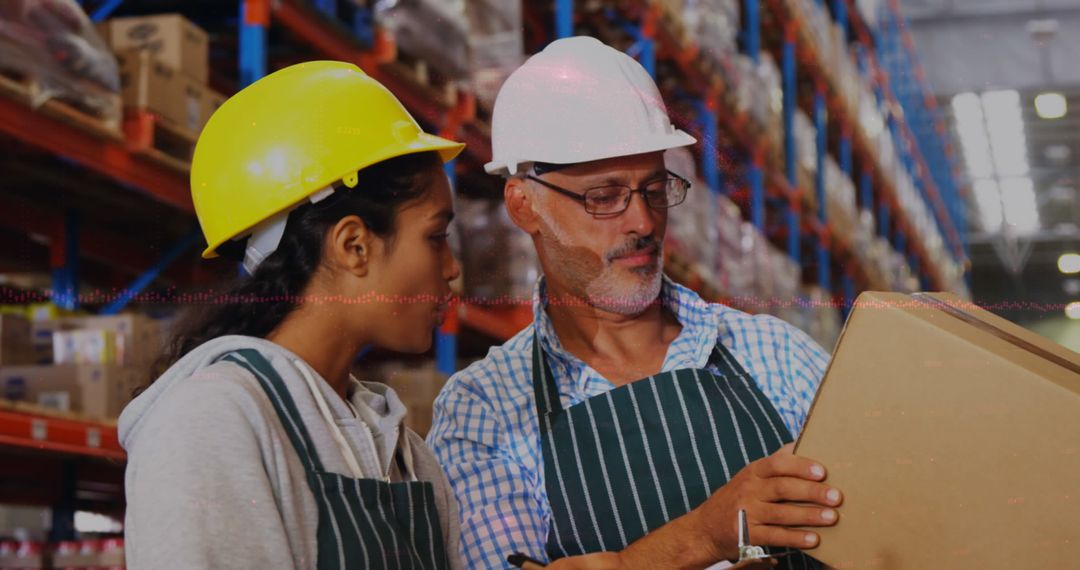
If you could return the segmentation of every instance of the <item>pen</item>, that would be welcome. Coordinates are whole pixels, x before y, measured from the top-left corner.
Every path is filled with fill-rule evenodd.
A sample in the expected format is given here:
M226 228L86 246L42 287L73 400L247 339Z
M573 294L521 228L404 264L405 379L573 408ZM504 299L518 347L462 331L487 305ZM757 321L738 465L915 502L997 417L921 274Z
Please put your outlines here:
M521 568L524 570L537 570L546 568L545 564L529 557L519 552L512 554L507 557L508 562L516 567Z

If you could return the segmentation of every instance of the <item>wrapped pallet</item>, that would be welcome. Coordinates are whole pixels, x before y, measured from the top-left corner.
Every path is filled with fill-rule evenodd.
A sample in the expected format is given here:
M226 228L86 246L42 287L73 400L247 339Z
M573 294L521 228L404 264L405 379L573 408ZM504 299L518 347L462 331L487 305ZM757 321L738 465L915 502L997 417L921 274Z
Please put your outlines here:
M119 93L120 85L117 63L80 6L73 0L7 0L0 3L0 71L21 76L28 82L31 106L37 107L53 99L63 100L102 119L103 124L118 128L120 118Z

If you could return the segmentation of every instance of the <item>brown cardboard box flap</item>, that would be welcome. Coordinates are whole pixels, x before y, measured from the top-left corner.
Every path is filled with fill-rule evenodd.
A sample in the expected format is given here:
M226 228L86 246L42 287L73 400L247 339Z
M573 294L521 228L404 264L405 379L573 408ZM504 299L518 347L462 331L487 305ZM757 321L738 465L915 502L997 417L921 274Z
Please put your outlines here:
M821 530L821 546L809 553L832 567L890 569L1075 567L1080 557L1080 368L1080 356L953 296L865 293L857 300L798 441L795 453L823 462L829 471L828 481L846 494L838 526Z

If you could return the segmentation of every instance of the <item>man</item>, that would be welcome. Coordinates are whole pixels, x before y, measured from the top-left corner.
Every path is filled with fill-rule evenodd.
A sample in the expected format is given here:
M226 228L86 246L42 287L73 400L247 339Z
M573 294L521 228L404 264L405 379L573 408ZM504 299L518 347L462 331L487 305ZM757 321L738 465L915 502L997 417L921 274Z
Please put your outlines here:
M791 527L826 526L836 522L840 492L824 484L825 468L784 448L801 427L828 358L804 333L772 317L754 316L707 302L662 276L662 249L668 209L682 203L690 183L665 169L663 150L694 144L695 139L672 126L657 87L638 62L590 37L555 41L509 77L498 96L493 115L493 159L486 170L506 176L505 203L514 222L533 237L544 272L534 295L534 324L450 380L435 403L435 421L429 439L456 492L463 515L462 549L470 568L506 568L506 556L516 551L553 562L551 568L695 568L738 557L736 527L738 509L746 509L754 544L798 549L816 546L817 534ZM781 558L781 568L817 567L817 563L797 550Z

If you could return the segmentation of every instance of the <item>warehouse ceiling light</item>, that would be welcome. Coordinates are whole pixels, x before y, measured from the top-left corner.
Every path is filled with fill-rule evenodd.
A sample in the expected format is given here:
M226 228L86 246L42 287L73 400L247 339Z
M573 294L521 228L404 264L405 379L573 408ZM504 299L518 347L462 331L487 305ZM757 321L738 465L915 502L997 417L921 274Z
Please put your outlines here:
M1025 176L1028 172L1027 147L1019 95L1015 90L986 92L982 96L983 111L987 121L990 141L996 172L1000 177L1015 176Z
M1001 195L997 181L992 179L975 180L973 188L979 212L981 225L985 232L993 233L1001 229L1003 218Z
M1066 316L1070 319L1076 320L1080 320L1080 302L1073 302L1068 304L1065 308L1065 312Z
M1004 178L1000 183L1000 187L1004 220L1017 235L1029 235L1039 230L1040 223L1033 183L1031 178Z
M953 98L952 105L963 152L970 176L974 179L985 178L993 176L989 142L987 135L981 102L978 96L973 93L962 93Z
M1058 119L1065 116L1067 112L1067 101L1063 94L1055 92L1041 93L1035 99L1035 107L1037 115L1043 119Z
M1060 256L1057 263L1058 268L1061 273L1068 275L1076 274L1080 273L1080 254L1076 253L1067 253Z
M1032 181L1029 176L1027 145L1019 93L1014 90L1000 90L977 94L969 92L955 95L951 103L964 156L973 185L975 197L984 231L991 233L999 231L1007 224L1013 235L1024 235L1036 232L1040 226L1039 214Z

